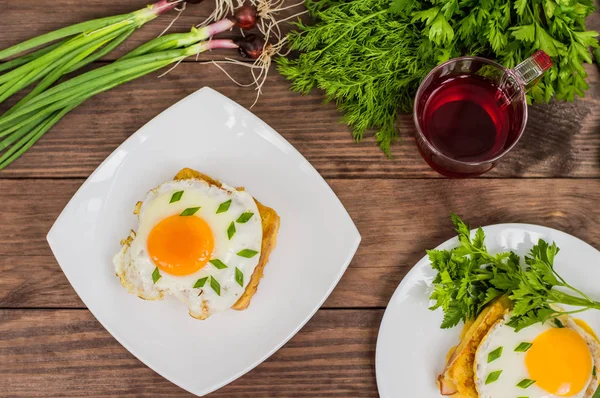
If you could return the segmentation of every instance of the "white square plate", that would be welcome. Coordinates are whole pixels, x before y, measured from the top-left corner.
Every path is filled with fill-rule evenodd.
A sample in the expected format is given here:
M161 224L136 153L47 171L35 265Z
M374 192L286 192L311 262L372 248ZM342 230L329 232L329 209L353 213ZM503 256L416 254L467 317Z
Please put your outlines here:
M148 366L175 384L197 395L204 395L232 381L259 364L277 350L307 322L328 296L344 273L360 242L360 234L338 198L307 160L274 130L241 106L209 88L203 88L162 113L130 137L105 160L86 181L64 209L47 236L51 248L68 280L89 309L108 331L127 349ZM193 168L235 186L244 186L255 198L279 212L281 223L277 246L272 254L257 293L246 311L226 311L201 322L190 317L184 304L170 298L158 302L142 300L126 292L115 275L111 258L120 249L119 241L138 225L132 211L135 203L143 198L148 190L171 178L183 167Z

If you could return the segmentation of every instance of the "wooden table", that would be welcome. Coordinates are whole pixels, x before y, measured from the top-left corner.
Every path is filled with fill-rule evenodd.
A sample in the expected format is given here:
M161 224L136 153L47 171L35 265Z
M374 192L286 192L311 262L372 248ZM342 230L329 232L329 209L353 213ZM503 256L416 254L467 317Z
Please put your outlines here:
M289 92L287 82L272 70L262 98L252 111L290 141L320 172L340 198L359 228L363 241L346 274L322 308L296 336L262 365L210 396L285 397L322 397L377 396L374 361L377 333L384 309L396 286L425 252L453 235L448 214L455 211L474 225L514 222L539 224L567 231L600 249L600 75L596 65L588 65L590 88L584 100L533 107L526 135L501 165L481 179L445 180L430 170L418 154L409 117L402 118L402 141L393 146L394 160L386 159L371 138L355 144L334 105L323 105L319 92L305 97ZM26 154L0 175L0 396L174 397L191 396L142 364L113 339L84 306L67 281L47 246L45 235L63 207L86 178L122 141L161 111L203 86L210 86L247 107L253 103L254 91L235 86L213 65L188 62L161 79L151 75L91 99L67 117ZM1 18L0 49L63 25L140 8L147 0L37 0L0 0ZM191 7L176 21L174 30L183 31L203 19L209 9L210 4ZM172 18L165 16L139 31L125 46L125 50L156 36ZM230 74L241 80L248 79L246 68L229 67ZM600 13L589 18L589 27L600 30ZM406 327L413 327L412 320L406 319Z

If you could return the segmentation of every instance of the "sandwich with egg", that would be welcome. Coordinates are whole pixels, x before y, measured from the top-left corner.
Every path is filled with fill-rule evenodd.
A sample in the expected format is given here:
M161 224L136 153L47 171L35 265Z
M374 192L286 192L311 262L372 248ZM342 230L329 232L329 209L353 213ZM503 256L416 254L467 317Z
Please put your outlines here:
M600 309L600 304L567 283L554 269L553 262L559 248L540 240L525 258L525 264L521 264L520 257L511 252L492 255L487 252L484 233L480 228L471 237L470 228L453 214L453 221L459 236L459 246L452 250L433 250L428 252L432 266L438 273L433 283L434 289L431 298L434 304L431 309L443 308L444 312L442 328L455 327L460 321L464 322L459 344L447 352L445 367L437 379L441 395L457 398L550 398L557 397L600 398L600 341L590 326L570 315L589 309ZM569 305L575 308L567 311L560 305Z
M148 192L144 200L135 205L134 211L139 221L139 228L121 241L121 249L113 259L116 274L120 279L121 284L130 292L145 300L160 300L166 295L172 295L186 304L191 316L198 319L205 319L215 313L229 309L242 310L246 309L257 289L270 255L275 247L280 220L275 210L263 205L242 188L234 188L192 169L186 168L178 172L173 181L166 182Z

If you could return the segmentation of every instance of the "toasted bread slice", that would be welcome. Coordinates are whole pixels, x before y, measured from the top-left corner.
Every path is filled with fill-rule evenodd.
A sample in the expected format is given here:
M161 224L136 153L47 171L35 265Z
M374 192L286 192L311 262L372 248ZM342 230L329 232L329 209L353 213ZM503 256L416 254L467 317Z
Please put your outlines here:
M507 312L511 310L512 304L507 297L502 297L497 300L486 307L474 321L466 324L461 335L461 340L458 346L452 348L448 356L446 366L443 371L438 377L438 384L441 394L446 396L450 395L456 398L479 398L475 384L474 364L476 351L481 342L488 332L497 322L503 319Z
M268 207L261 204L258 200L254 199L260 214L262 224L263 234L259 261L243 294L231 308L238 310L244 310L249 306L251 299L256 292L270 255L276 245L276 239L280 223L280 218L274 209ZM219 187L223 187L221 182L190 168L184 168L178 172L174 178L175 180L196 179L203 180L210 184ZM241 191L245 188L236 188L237 190Z

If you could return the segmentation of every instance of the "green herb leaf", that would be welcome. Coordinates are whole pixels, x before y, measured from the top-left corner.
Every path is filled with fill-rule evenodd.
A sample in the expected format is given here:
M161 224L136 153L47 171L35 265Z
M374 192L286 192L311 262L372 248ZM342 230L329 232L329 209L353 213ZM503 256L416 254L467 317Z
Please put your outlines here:
M498 370L490 373L488 375L485 382L486 385L494 382L498 380L502 372L502 370Z
M200 288L204 287L205 284L208 278L209 277L204 277L199 279L198 279L193 286L193 288Z
M527 379L522 379L517 385L517 387L524 389L528 388L529 387L535 383L535 380Z
M255 256L258 252L254 250L248 249L243 249L237 253L237 255L246 258L251 258Z
M152 279L154 284L162 277L158 268L159 267L156 267L153 272L152 275Z
M231 222L227 230L228 239L231 240L234 235L236 232L236 230L234 222Z
M217 259L216 259L209 260L209 262L218 269L223 269L227 268L227 265L222 262L221 260Z
M501 297L508 297L514 304L511 314L511 319L506 323L517 331L539 322L543 323L565 313L549 304L553 303L578 306L582 309L600 309L600 302L595 302L583 293L568 284L554 269L553 262L560 249L555 245L540 239L525 258L525 266L521 265L521 260L519 256L511 252L492 255L487 252L484 233L479 228L473 235L469 226L453 213L452 222L458 234L458 246L451 250L433 250L427 251L431 266L437 273L433 281L433 291L430 297L434 304L429 309L443 308L444 314L441 328L453 327L461 321L474 320L488 304ZM563 289L553 289L554 285Z
M298 30L287 35L287 44L300 55L292 58L282 57L277 58L278 69L282 75L291 81L291 89L304 94L319 89L323 91L326 101L336 103L357 142L372 132L383 151L389 156L391 146L398 136L395 120L398 112L411 112L414 98L420 83L432 68L451 58L463 55L476 55L495 60L512 69L538 49L544 50L552 57L555 73L546 75L528 94L528 101L547 102L553 98L572 101L576 95L583 95L587 88L586 79L587 73L582 65L590 59L588 47L599 47L595 32L585 30L586 17L596 11L592 0L538 0L534 2L526 0L488 0L484 1L432 0L333 0L305 2L311 17L311 23L298 23Z
M502 354L503 348L504 347L499 347L489 353L488 355L487 362L489 363L494 361L500 358Z
M220 204L216 212L216 214L219 214L228 211L229 208L232 202L232 200L230 199Z
M183 211L180 215L181 216L192 216L201 208L199 207L196 207L192 208L188 208Z
M527 342L522 342L513 350L516 352L525 352L529 350L532 346L534 344Z
M235 270L235 279L238 284L243 287L244 276L241 270L238 270L240 269L236 267Z
M218 281L212 276L210 278L210 286L216 294L220 296L221 288L221 287Z
M526 7L528 3L528 0L515 0L514 6L516 10L518 15L521 16L524 14Z
M169 203L171 203L178 202L181 198L184 192L185 191L180 191L173 193L173 194L171 198Z
M557 327L558 328L564 328L564 326L562 322L557 318L556 317L553 321L554 323Z
M250 212L246 212L242 214L241 214L236 221L238 223L245 223L250 220L254 213Z

